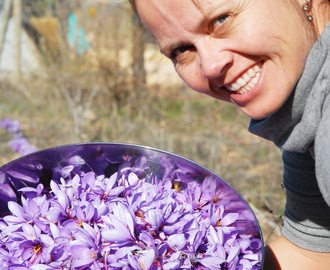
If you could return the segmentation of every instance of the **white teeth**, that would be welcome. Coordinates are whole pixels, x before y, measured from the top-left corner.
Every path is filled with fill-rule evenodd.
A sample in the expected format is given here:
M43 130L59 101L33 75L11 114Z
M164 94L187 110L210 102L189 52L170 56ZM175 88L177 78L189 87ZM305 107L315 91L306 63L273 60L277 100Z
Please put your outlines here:
M254 77L247 74L244 74L243 77L244 81L247 82L252 78L250 77Z
M256 73L253 69L249 69L248 71L248 75L251 77L253 77L257 74Z
M246 83L246 81L244 79L240 78L235 82L240 86L243 87Z
M234 83L230 85L229 88L230 91L236 91L240 89L241 87L241 86L235 83Z
M256 65L252 68L249 69L244 75L237 79L234 83L231 84L226 88L230 91L234 91L241 94L245 94L253 88L254 88L260 76L261 67L260 67Z

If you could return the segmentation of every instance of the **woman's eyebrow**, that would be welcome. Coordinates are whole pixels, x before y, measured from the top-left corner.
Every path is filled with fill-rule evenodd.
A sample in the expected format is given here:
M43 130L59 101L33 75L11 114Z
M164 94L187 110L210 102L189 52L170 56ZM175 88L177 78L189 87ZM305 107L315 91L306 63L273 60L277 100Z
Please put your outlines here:
M161 53L165 55L169 55L172 51L181 46L191 44L188 37L185 39L179 40L175 41L175 40L167 42L167 41L160 42L156 41L156 42L158 45ZM199 34L204 29L208 30L208 27L207 18L203 17L198 23L195 27L196 30L194 30L195 34Z
M171 52L180 46L183 43L178 42L175 42L166 44L163 45L159 44L159 48L161 53L166 56L170 56Z

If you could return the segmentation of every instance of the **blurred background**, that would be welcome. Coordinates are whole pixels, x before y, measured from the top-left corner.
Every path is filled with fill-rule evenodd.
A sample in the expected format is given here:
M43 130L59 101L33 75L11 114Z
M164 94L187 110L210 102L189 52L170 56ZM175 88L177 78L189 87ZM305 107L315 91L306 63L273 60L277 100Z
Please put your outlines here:
M120 142L144 145L172 152L194 161L206 167L222 177L238 190L249 203L256 214L263 230L266 242L280 234L280 230L284 205L284 194L281 186L282 180L282 165L279 150L271 143L254 136L247 131L249 119L233 106L193 92L180 81L170 61L160 55L157 47L143 28L125 0L0 0L0 120L10 118L20 123L24 136L30 144L39 149L65 144L92 141ZM14 150L9 143L13 136L4 129L0 127L0 166L22 155Z

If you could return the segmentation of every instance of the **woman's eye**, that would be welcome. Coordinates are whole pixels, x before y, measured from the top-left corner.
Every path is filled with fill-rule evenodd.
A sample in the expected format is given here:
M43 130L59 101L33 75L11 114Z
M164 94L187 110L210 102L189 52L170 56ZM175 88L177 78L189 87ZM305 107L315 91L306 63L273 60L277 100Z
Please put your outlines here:
M172 51L170 57L173 61L176 61L180 55L184 54L185 52L193 50L193 46L191 45L183 45L179 47Z
M220 16L214 21L214 26L217 27L221 25L226 21L229 16L228 14Z

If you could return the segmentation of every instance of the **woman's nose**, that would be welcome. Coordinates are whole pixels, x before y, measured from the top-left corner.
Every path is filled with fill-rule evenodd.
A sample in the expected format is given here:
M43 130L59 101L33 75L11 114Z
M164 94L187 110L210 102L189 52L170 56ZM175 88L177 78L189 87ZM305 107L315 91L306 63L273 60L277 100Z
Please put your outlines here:
M202 71L203 76L208 79L213 79L221 77L225 74L232 64L233 62L233 53L230 51L223 48L223 45L218 44L221 42L219 39L208 38L204 42L200 42L198 49L201 63L200 63Z

